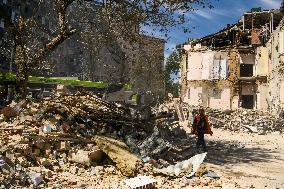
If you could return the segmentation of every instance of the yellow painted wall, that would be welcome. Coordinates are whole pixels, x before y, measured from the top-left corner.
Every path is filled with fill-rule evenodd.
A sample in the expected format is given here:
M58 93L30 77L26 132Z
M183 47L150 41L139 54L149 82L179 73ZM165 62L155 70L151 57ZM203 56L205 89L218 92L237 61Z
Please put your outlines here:
M269 58L268 53L268 48L266 47L260 47L257 49L256 62L256 76L263 76L268 75L269 72L268 67L269 62L268 61Z

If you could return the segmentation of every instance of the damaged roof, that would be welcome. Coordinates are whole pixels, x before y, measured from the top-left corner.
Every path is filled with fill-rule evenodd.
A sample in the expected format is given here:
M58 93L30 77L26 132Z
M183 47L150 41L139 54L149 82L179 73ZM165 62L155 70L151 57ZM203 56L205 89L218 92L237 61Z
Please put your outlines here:
M244 13L241 19L237 23L233 24L229 24L221 30L213 34L208 35L199 39L190 40L182 45L188 44L192 46L199 44L204 47L207 47L215 49L220 48L225 48L235 46L245 49L254 45L260 45L266 43L269 39L272 32L276 29L283 17L283 13L279 10L261 10L261 8L253 9L251 10L253 11Z

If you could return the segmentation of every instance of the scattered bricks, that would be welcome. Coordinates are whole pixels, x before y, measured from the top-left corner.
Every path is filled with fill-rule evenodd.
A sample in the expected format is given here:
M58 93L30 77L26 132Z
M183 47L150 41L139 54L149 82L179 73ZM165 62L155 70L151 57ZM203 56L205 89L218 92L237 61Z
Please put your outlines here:
M260 134L265 134L270 131L278 131L283 132L283 128L282 126L284 122L284 119L278 118L272 115L267 112L265 112L254 110L245 110L241 109L234 111L229 111L231 112L207 108L206 112L208 115L210 120L209 120L215 128L222 128L233 131L237 131L254 132Z
M12 151L8 150L7 150L5 155L7 159L8 158L10 161L15 162L15 158L16 160L15 155Z
M40 156L41 152L41 150L37 148L34 148L32 154L33 152L33 155L37 157L38 156Z
M68 133L69 132L71 128L69 124L65 123L64 122L61 126L61 127L63 131L63 132Z
M70 148L70 142L68 141L62 141L58 143L56 143L56 149L60 151L65 151L70 150L71 146Z
M92 165L91 164L90 153L89 151L79 150L75 153L73 152L69 154L69 161L72 162L78 163L88 166Z
M17 160L20 165L25 168L29 167L30 165L30 164L25 157L18 157Z
M42 172L43 178L51 178L53 175L52 171L48 169L42 169L41 174Z
M45 149L51 149L52 147L53 146L49 143L45 143L44 148Z
M18 144L14 147L17 152L21 153L21 155L30 155L32 152L32 148L28 145L30 144Z
M39 140L35 141L34 145L38 148L40 149L44 149L45 143L43 140Z
M37 158L38 162L43 166L45 167L49 167L52 166L51 162L46 158Z
M16 109L9 106L8 106L4 108L3 108L1 112L4 116L4 119L7 120L8 120L17 116L18 114L19 113L15 110Z
M44 155L47 157L51 156L49 155L52 154L52 150L50 149L45 149L44 151Z
M78 167L74 166L72 166L69 168L69 172L73 174L74 175L76 175L78 170Z

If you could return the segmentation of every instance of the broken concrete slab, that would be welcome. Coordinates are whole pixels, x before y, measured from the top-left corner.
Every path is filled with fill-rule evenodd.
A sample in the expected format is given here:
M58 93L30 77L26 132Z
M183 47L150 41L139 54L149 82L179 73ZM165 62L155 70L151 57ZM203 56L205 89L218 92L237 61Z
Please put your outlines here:
M220 179L220 176L213 171L209 170L210 171L206 171L208 172L204 175L207 177L209 177L215 179Z
M31 182L35 185L33 186L37 186L43 181L43 177L41 173L39 173L31 172L30 175Z
M16 109L12 107L8 106L6 107L4 107L1 111L1 112L3 115L5 120L8 120L17 116L18 115L18 111L16 111Z
M69 155L69 161L72 162L79 163L84 165L89 166L95 162L97 162L101 161L103 154L103 152L99 149L97 149L93 151L79 150L76 152L71 152Z
M123 174L126 176L133 176L143 167L143 163L141 159L132 153L125 143L122 142L112 138L101 136L97 136L93 138L92 138L103 152L115 163L116 163L116 166L121 172Z
M156 180L148 176L137 176L137 177L124 180L125 184L128 186L132 189L143 189L141 188L145 189L154 187L157 182Z
M201 164L204 160L206 156L207 152L206 153L198 154L194 156L189 159L178 163L174 165L171 165L165 168L159 169L154 169L154 172L159 173L170 176L182 177L182 176L186 175L186 177L190 177L193 176L200 166Z

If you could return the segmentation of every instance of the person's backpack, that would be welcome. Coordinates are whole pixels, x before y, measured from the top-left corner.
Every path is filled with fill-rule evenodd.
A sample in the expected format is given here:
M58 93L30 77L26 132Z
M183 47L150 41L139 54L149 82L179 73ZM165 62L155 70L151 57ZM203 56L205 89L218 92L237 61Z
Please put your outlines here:
M206 120L204 116L202 119L201 117L198 124L197 122L197 128L198 132L203 133L205 133L206 127Z

